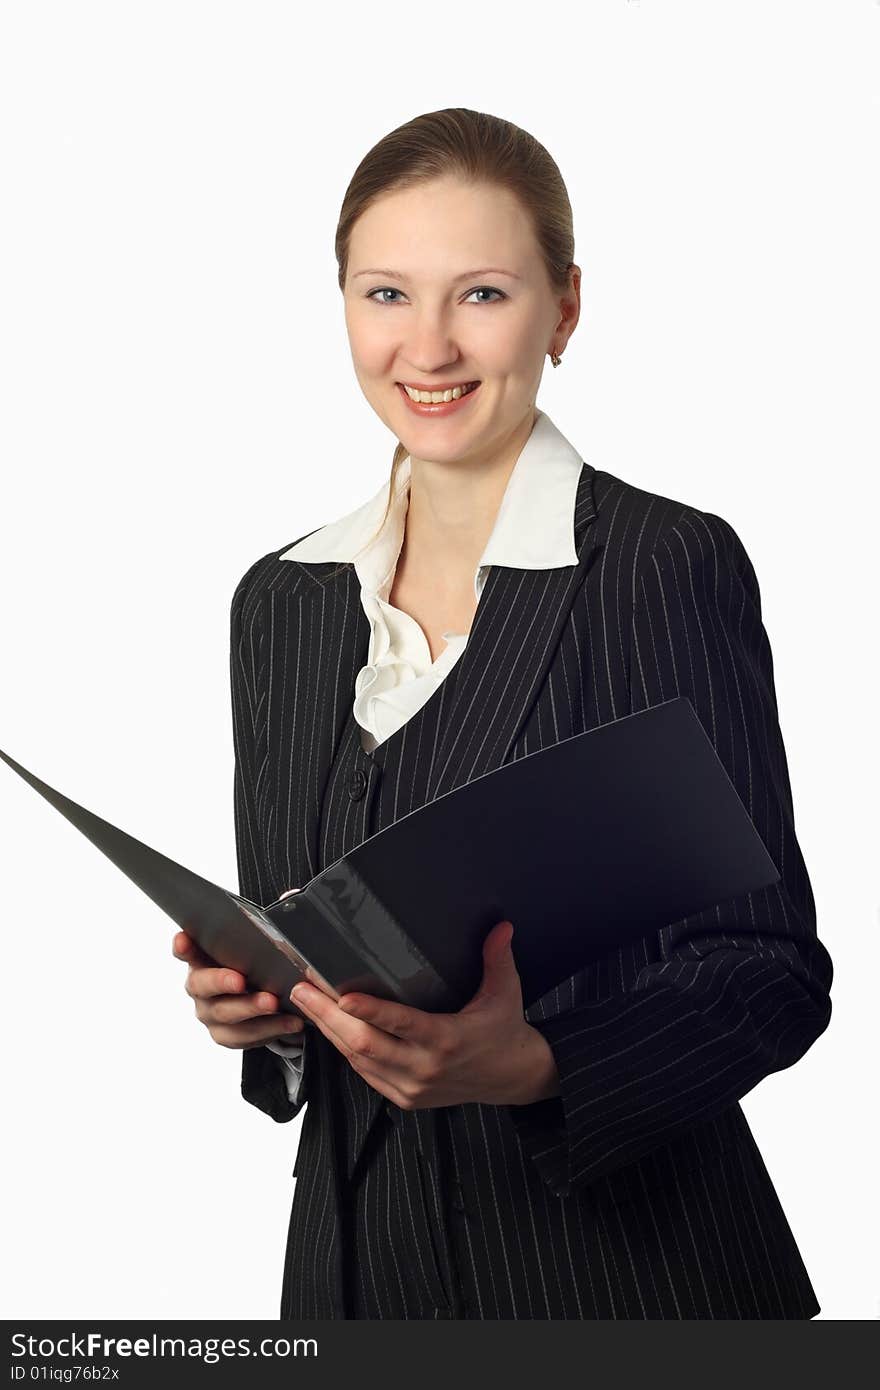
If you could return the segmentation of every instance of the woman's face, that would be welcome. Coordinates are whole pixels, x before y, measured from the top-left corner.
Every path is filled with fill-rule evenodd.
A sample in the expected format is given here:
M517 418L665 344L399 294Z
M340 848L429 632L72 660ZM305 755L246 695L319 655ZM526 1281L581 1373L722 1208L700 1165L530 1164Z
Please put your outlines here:
M580 272L575 266L567 295L552 289L528 217L516 198L505 189L444 178L381 197L358 219L352 231L345 289L346 322L356 375L369 404L414 458L443 462L490 457L531 415L546 358L551 350L561 352L578 318ZM449 413L412 410L403 384L434 390L476 382L481 385Z

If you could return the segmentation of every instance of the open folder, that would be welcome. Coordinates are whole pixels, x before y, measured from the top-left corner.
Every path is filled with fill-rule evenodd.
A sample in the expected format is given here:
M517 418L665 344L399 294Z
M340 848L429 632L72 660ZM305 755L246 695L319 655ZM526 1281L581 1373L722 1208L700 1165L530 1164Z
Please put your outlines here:
M475 994L482 977L482 943L492 926L505 918L513 923L512 951L522 981L524 1008L607 951L706 908L776 883L780 876L688 699L678 697L529 754L448 792L373 835L293 892L262 906L214 884L71 801L0 751L0 757L84 834L218 963L244 973L251 988L277 993L282 1011L299 1013L288 994L297 981L309 977L334 997L356 990L431 1011L457 1011Z

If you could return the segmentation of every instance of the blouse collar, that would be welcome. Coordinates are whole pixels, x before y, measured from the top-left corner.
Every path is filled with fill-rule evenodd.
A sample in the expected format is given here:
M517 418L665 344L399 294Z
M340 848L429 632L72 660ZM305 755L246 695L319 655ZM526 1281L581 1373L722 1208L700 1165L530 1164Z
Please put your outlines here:
M538 409L534 426L514 465L475 576L475 587L479 594L481 573L492 564L530 570L555 568L579 563L574 544L574 507L584 461L543 410ZM381 523L389 493L389 479L365 504L303 538L277 558L301 562L353 562L363 589L386 598L383 589L392 577L403 542L408 505L411 460L408 454L397 470L395 496L385 525L369 547L362 549Z

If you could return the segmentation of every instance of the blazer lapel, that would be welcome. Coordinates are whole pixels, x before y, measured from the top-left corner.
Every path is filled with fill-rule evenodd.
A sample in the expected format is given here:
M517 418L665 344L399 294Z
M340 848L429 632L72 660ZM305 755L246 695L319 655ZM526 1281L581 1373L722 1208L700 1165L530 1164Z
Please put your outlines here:
M584 463L577 492L573 523L578 565L551 569L527 570L496 566L490 570L459 665L454 700L442 733L430 795L430 800L503 765L538 695L549 670L573 602L602 546L591 544L592 524L597 516L592 482L595 470Z
M570 608L602 546L590 543L596 512L592 466L583 464L573 518L577 566L531 570L492 566L474 616L467 644L457 664L455 694L441 732L429 796L430 800L503 764L538 695L549 670ZM328 581L312 575L312 587L304 597L300 585L290 594L274 597L270 617L274 658L269 717L270 746L288 752L289 760L277 784L297 789L289 811L288 841L298 866L311 877L317 873L321 799L338 744L350 711L356 676L368 655L369 623L361 603L357 576L350 568Z
M583 464L573 518L577 566L531 571L493 565L483 589L465 649L457 663L455 693L441 733L429 800L502 765L537 698L549 670L574 599L583 585L602 544L591 544L592 524L596 517L592 466ZM283 781L299 793L291 797L290 820L293 859L302 872L300 883L317 873L321 799L338 743L350 711L356 675L367 658L370 626L362 607L357 576L349 570L327 582L314 575L321 592L287 599L299 605L296 615L288 607L272 617L286 626L275 667L279 684L272 696L287 725L281 737L290 759ZM351 1178L385 1098L364 1082L346 1153L347 1175ZM421 1150L431 1156L436 1144L433 1112L414 1112L405 1119L416 1131Z
M577 566L532 571L493 566L482 591L466 646L452 674L457 676L454 698L441 735L429 800L503 765L539 694L548 673L576 594L581 590L602 546L592 543L592 524L597 516L593 487L594 470L584 463L578 488L573 521ZM346 1169L351 1180L382 1107L384 1097L365 1083L348 1139ZM435 1164L438 1144L435 1111L401 1112L399 1119L429 1163Z

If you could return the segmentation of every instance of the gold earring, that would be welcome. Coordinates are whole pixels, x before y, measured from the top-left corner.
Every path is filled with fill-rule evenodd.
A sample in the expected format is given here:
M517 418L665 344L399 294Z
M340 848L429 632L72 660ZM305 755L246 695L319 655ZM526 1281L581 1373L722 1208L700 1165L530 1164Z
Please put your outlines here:
M561 362L561 356L553 352L550 355L552 364L554 368L559 366Z

